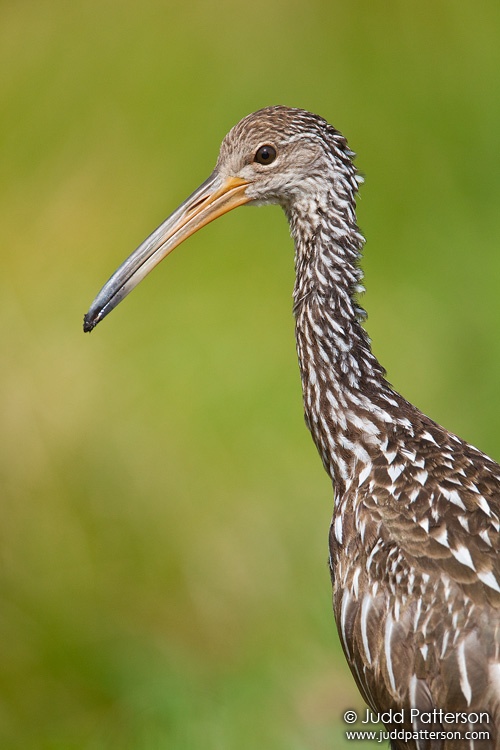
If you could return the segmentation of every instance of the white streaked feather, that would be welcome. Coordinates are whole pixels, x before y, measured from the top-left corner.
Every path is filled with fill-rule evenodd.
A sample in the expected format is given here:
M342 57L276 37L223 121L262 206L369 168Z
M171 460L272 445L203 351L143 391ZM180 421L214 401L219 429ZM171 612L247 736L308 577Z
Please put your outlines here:
M387 470L392 482L393 482L400 476L404 469L404 465L390 465Z
M492 571L481 571L477 573L478 578L486 585L500 593L500 587L497 580Z
M450 631L446 630L444 632L441 651L441 659L443 659L446 653L448 645L449 636L449 632Z
M426 482L428 478L428 474L427 470L423 469L420 469L415 475L415 480L421 484L421 485L425 485Z
M435 439L434 438L428 431L424 431L421 436L422 439L433 443L436 445L438 445Z
M342 522L342 515L339 513L337 513L334 523L334 531L338 544L342 544L343 535Z
M393 622L392 618L389 614L385 623L384 645L385 659L391 687L394 693L396 692L395 678L392 664L391 645L393 630Z
M371 464L367 464L362 470L359 475L358 478L358 486L361 486L368 476L370 475L372 468Z
M429 520L427 517L423 517L418 523L424 530L424 531L428 532L429 530Z
M348 591L344 590L342 599L341 612L340 622L341 628L341 635L343 643L345 649L349 659L351 659L351 656L346 636L346 622L347 608L350 600L350 596Z
M352 587L354 595L357 599L358 598L359 590L359 577L361 572L361 568L357 567L354 573L352 583Z
M490 547L492 547L492 544L490 539L489 534L487 529L484 529L479 532L479 535L484 542Z
M449 548L448 537L447 529L443 526L438 535L435 535L434 538L438 543Z
M482 495L478 495L477 498L477 502L479 506L486 514L486 515L491 516L491 511L490 507L485 499Z
M464 545L458 545L456 549L450 548L450 551L457 561L473 570L476 570L469 551Z
M441 493L445 498L465 511L467 510L457 490L453 489L454 490L448 490L441 487Z
M457 653L457 659L460 676L460 687L469 707L471 703L472 697L472 689L468 678L465 654L465 642L462 640L458 646Z
M370 595L365 595L362 602L361 611L361 632L363 647L365 651L368 662L371 666L372 660L371 655L369 647L367 629L367 621L368 613L372 605L372 601Z
M465 530L468 533L470 533L469 521L468 517L464 516L458 516L458 520L461 525ZM481 531L480 534L481 536Z

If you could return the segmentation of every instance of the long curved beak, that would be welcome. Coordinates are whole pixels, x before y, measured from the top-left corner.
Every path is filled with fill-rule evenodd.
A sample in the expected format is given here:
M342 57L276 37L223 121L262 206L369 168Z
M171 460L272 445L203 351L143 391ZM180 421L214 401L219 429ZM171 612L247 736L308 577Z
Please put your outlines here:
M205 182L189 197L130 255L107 282L96 297L84 319L83 331L89 332L124 299L151 270L176 247L191 235L210 222L231 210L250 201L245 192L248 182L238 177L221 178L216 169Z

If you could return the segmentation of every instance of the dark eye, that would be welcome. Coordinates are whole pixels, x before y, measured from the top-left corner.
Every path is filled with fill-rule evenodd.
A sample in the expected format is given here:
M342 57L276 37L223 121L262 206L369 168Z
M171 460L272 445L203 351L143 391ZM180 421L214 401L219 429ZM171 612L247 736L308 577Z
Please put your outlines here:
M269 165L275 160L276 156L276 150L273 146L269 145L262 145L257 151L253 160L258 163L264 165Z

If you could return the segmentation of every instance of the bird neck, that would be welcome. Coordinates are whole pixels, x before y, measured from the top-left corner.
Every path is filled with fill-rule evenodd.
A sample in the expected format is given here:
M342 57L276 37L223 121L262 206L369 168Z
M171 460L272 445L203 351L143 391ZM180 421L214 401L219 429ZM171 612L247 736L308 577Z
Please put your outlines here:
M294 290L294 308L297 348L300 367L306 420L324 464L338 492L342 492L364 466L371 463L371 458L380 447L387 433L387 423L392 421L390 413L398 404L399 397L384 379L385 372L372 352L369 338L361 323L366 317L355 296L362 290L359 261L364 240L356 224L354 179L350 179L351 190L339 191L338 185L331 191L317 197L314 202L296 203L286 210L295 244L296 280Z

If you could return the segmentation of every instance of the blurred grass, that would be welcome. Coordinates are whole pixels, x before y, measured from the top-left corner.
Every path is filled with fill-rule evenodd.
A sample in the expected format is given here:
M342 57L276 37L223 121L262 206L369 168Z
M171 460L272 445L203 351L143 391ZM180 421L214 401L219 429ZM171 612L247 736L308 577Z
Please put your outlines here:
M340 715L361 702L343 663L333 621L326 563L331 490L303 424L290 307L294 263L285 220L277 209L239 211L210 226L170 258L91 337L81 334L81 319L95 293L115 267L212 169L221 137L240 117L263 105L282 102L318 111L346 133L367 178L360 205L360 223L368 238L365 262L370 335L394 385L431 415L499 459L497 392L500 369L498 283L500 267L499 97L498 92L500 8L495 0L460 5L452 2L283 2L166 4L158 2L20 2L0 4L1 190L2 263L1 480L0 748L7 748L152 748L283 748L320 750L346 747Z

